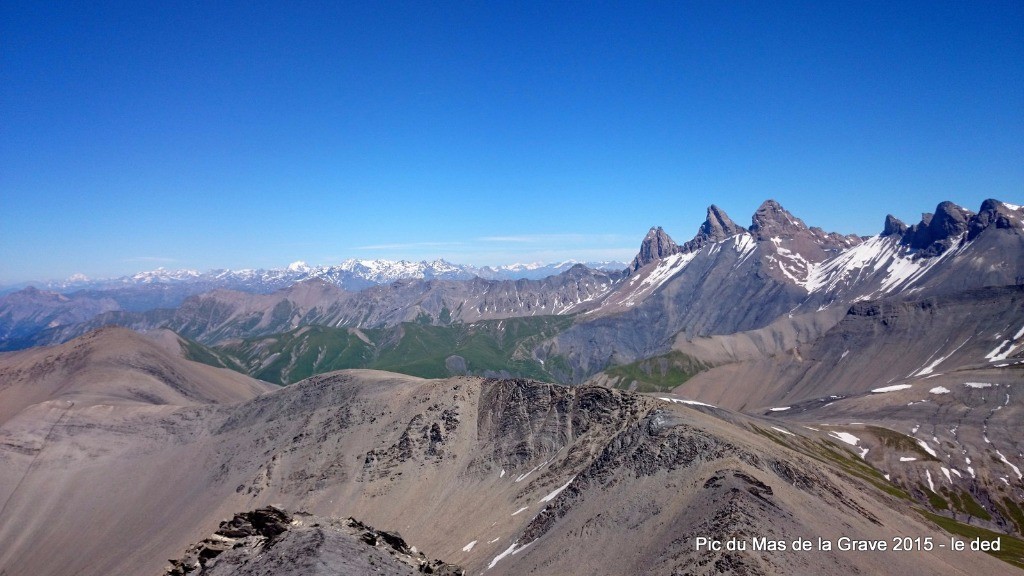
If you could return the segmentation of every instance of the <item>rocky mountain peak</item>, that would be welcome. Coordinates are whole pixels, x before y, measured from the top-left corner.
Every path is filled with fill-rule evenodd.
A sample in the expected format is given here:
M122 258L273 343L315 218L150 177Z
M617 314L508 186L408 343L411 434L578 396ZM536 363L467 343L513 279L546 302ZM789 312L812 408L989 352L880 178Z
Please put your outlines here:
M748 232L744 228L734 223L724 211L715 205L708 206L706 219L699 229L694 238L684 244L682 248L683 252L695 252L705 245L717 242L738 234Z
M639 252L630 265L630 270L635 271L652 262L680 252L682 250L663 229L662 227L652 227L643 240Z
M881 235L884 237L895 235L902 236L907 230L907 225L903 222L891 214L886 216L883 230Z
M936 238L943 238L962 233L967 229L968 221L974 214L973 212L948 201L938 204L934 217L929 224L929 227Z
M766 240L773 237L782 236L788 236L808 230L804 222L794 216L774 200L769 199L762 203L753 216L750 231L759 240Z
M993 226L997 229L1015 229L1020 230L1024 229L1024 216L1020 208L994 199L987 199L982 204L978 213L969 220L967 240L972 240L984 230Z
M951 202L945 201L939 204L933 214L925 213L920 223L908 228L903 238L903 243L907 245L912 249L918 250L921 257L932 257L943 253L962 235L968 230L970 220L974 217L974 213Z

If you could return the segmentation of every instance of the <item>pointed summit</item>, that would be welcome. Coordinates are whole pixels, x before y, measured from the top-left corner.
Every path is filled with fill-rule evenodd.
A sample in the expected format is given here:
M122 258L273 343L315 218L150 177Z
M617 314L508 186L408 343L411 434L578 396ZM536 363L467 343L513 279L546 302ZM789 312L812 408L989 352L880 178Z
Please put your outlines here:
M741 233L746 233L746 230L733 222L726 213L715 205L711 205L707 210L707 216L694 238L684 244L682 248L684 252L695 252L705 245L717 242Z
M908 228L906 224L891 214L886 216L883 230L881 236L885 237L895 235L901 236L906 232Z
M635 271L652 262L680 252L680 248L661 227L652 227L647 234L641 244L640 251L634 259L629 268L630 271Z
M756 236L758 240L765 240L777 236L786 236L808 230L804 222L787 211L777 201L769 199L760 206L753 216L750 232Z

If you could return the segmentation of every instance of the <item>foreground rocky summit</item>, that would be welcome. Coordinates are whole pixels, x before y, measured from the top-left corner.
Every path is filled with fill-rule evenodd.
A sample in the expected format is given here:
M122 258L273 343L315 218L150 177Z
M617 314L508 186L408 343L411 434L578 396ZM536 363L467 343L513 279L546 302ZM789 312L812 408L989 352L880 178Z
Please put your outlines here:
M223 521L213 535L190 547L182 559L172 560L165 576L290 576L304 576L377 573L395 575L433 574L439 576L463 576L466 572L457 566L437 560L431 560L406 543L399 534L377 530L352 518L344 520L317 517L301 513L291 514L271 506L236 514L231 520Z

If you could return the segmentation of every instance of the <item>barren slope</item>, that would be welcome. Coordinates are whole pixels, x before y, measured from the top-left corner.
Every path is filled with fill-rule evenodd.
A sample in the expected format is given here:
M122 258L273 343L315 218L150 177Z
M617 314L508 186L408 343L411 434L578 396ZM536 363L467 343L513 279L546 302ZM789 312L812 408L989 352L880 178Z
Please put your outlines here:
M98 330L65 344L0 354L0 425L30 405L47 401L72 402L78 406L101 404L124 404L180 405L239 402L274 389L271 385L229 370L215 368L185 360L182 350L182 342L173 332L163 331L142 335L127 329L110 327Z
M764 436L755 420L715 409L694 407L592 386L573 388L519 381L489 381L472 378L427 380L373 371L347 371L320 376L235 405L149 406L133 404L65 407L51 401L26 409L0 429L0 564L9 576L36 574L155 574L235 512L272 504L329 517L356 517L382 529L398 531L426 553L467 567L472 573L512 574L731 573L764 574L880 572L885 569L907 574L950 574L1007 570L1006 565L980 553L925 553L909 555L696 552L696 536L839 537L943 536L913 512L910 503L885 494L874 485ZM801 440L816 446L825 440L814 436Z

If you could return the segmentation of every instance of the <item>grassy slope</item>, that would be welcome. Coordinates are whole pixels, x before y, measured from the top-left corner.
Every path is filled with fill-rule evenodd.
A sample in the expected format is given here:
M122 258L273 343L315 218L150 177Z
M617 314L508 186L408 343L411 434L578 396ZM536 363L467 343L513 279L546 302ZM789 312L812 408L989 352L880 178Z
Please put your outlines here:
M711 367L679 351L672 351L666 354L641 360L628 364L613 367L605 370L605 374L613 378L618 378L615 388L628 389L636 382L635 391L642 392L654 392L670 390L683 383L698 373Z
M393 328L368 329L360 331L369 343L348 329L312 326L208 349L206 354L194 353L193 358L203 362L239 368L257 378L281 384L292 383L315 374L348 368L374 368L430 378L445 377L453 374L446 363L448 357L459 356L464 360L467 373L475 374L499 373L550 381L552 377L539 362L533 359L530 352L534 344L567 328L572 322L572 318L560 316L542 316L437 326L420 323L405 323Z

